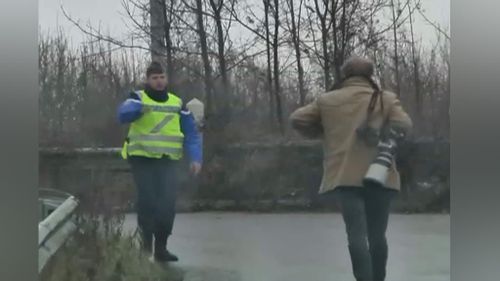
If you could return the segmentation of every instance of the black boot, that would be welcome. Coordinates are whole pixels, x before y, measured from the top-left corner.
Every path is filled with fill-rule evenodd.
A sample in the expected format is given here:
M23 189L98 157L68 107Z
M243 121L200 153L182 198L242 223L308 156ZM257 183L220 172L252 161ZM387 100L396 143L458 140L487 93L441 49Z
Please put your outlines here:
M176 262L179 260L177 256L169 252L168 250L164 249L164 250L157 252L155 252L154 258L155 256L155 261L160 262Z
M168 236L165 231L160 231L162 232L156 232L155 235L155 246L154 257L157 262L174 262L178 261L178 257L167 250L166 247Z

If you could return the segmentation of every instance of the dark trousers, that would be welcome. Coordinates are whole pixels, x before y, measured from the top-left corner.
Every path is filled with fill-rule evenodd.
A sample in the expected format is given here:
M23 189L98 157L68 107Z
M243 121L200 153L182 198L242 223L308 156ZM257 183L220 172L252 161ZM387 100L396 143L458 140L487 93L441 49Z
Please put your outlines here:
M167 158L159 159L153 159L138 157L130 157L129 161L136 186L137 194L136 208L137 212L137 221L141 235L143 249L149 252L152 250L153 236L155 240L154 247L156 253L165 250L168 237L172 232L175 215L175 209L177 186L177 162Z
M386 238L386 231L387 227L391 201L398 192L389 189L373 186L366 187L339 187L336 191L338 201L346 228L348 240L348 246L354 275L357 281L381 281L385 280L388 255L388 246Z

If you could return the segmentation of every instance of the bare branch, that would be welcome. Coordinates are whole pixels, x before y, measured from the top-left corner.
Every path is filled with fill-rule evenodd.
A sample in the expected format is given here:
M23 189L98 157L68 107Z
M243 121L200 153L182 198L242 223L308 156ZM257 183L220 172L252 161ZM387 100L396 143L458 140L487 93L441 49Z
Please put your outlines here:
M416 8L419 13L424 19L424 20L432 26L440 33L446 37L446 39L451 40L451 38L448 34L448 33L442 30L439 26L439 25L431 21L424 13L418 5Z
M249 59L254 58L260 55L261 55L266 52L266 50L262 50L255 53L248 55L244 56L239 60L232 65L227 67L228 72L229 71L237 67ZM215 77L218 78L222 75L219 74Z
M96 40L100 40L119 46L123 48L140 49L148 51L151 51L150 48L142 47L144 46L132 45L128 44L107 35L104 35L99 31L94 28L89 24L88 24L86 28L78 21L73 19L65 10L64 7L61 6L62 11L64 16L76 27L82 32L86 35L96 39Z
M234 19L240 24L248 30L255 34L257 36L264 40L266 40L266 37L257 30L253 28L247 24L242 20L239 18L234 8L234 4L232 7L226 7Z

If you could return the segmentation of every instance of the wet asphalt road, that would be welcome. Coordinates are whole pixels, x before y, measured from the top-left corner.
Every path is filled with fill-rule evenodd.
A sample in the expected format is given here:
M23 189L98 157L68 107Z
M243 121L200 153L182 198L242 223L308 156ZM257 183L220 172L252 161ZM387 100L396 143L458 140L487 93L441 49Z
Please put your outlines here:
M184 281L325 281L329 280L342 281L354 281L349 260L343 221L339 214L309 214L305 213L281 214L214 213L188 213L177 215L173 235L169 242L169 249L178 255L181 261L173 266L185 271ZM389 256L387 281L450 281L450 215L391 215L388 233L390 251ZM135 215L127 215L125 225L126 229L135 229Z

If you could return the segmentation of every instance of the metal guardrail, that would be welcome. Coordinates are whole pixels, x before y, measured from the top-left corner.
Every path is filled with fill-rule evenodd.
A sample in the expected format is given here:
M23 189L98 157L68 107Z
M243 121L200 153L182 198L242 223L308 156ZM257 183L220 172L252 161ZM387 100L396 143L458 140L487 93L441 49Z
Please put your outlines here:
M76 230L76 226L73 217L74 212L78 205L76 198L70 195L63 197L53 194L50 196L40 197L39 201L41 212L41 220L38 226L39 271L40 273L50 259L64 243L71 234Z

